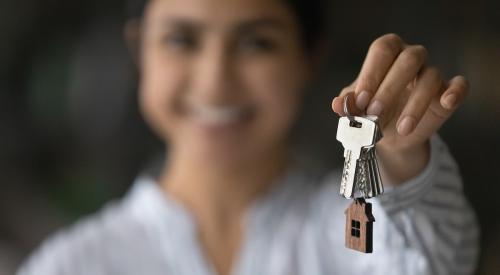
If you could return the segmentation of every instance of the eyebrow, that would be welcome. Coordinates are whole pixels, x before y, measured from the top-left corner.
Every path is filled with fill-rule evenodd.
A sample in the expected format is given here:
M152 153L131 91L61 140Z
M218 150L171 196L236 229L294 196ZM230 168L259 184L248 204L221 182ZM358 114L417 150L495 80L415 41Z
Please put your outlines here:
M238 32L248 32L248 31L260 28L270 28L278 30L282 30L286 28L285 27L284 23L274 18L263 17L261 18L245 21L237 25L236 30Z
M245 20L237 23L233 30L239 33L243 33L248 32L255 29L262 28L270 28L278 30L281 30L285 28L285 24L279 20L274 18L266 17L261 17L261 18ZM207 27L203 22L183 17L177 17L175 18L167 19L164 24L166 26L173 26L177 28L190 30L197 31L201 31Z

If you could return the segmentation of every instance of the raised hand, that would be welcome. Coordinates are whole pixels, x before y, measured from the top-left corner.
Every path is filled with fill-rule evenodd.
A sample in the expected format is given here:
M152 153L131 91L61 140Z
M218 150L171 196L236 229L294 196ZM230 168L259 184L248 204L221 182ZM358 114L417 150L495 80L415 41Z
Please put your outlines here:
M357 78L352 84L342 90L339 96L334 98L332 102L332 109L341 116L345 115L343 111L343 102L345 95L351 92L355 93L355 100L354 113L361 114L379 115L384 137L377 145L377 151L381 160L382 175L385 181L395 185L419 173L426 166L428 159L428 140L454 112L463 100L468 92L468 84L463 76L456 76L448 81L444 80L439 70L427 63L427 50L423 46L406 44L400 37L394 34L387 34L375 40L370 47L363 65Z

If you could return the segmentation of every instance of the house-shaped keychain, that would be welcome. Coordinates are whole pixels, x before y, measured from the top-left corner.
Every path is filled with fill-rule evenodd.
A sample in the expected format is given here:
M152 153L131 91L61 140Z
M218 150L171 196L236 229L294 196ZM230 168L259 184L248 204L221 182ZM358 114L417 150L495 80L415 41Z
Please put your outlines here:
M363 198L356 198L345 211L346 218L345 235L345 245L346 247L366 253L371 253L373 249L373 223L375 219L372 213L371 203L366 203Z

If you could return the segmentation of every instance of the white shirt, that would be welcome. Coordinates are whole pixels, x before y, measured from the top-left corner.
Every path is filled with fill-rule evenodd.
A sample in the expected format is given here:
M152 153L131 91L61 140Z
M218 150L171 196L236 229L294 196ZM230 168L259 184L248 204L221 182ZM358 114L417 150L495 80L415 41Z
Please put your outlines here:
M339 196L339 184L342 171L334 171L325 177L320 177L298 166L293 166L271 191L253 203L248 212L243 242L232 271L234 275L355 274L472 274L477 262L479 232L474 214L462 193L462 185L457 166L440 138L434 137L431 141L431 156L429 164L419 176L395 188L386 191L384 195L371 200L375 221L373 227L373 254L365 254L345 248L344 243L345 210L351 201ZM216 275L215 271L198 243L196 224L191 214L177 201L163 192L153 179L146 177L139 177L126 197L107 206L99 212L56 234L42 245L19 270L18 275L78 275L83 274L102 275L107 274L134 275Z

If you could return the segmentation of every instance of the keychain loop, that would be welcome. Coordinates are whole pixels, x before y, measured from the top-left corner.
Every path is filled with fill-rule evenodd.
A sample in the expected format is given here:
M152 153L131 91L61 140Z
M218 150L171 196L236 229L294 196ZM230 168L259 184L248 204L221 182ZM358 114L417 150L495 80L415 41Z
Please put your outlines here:
M343 110L346 115L349 119L350 121L354 121L354 117L350 114L348 107L348 102L349 98L353 95L350 93L348 94L344 97L344 99Z
M352 93L348 93L344 98L343 110L349 120L354 127L354 125L358 126L359 124L360 123L356 121L354 117L349 111L348 105L349 107L348 101L352 96L353 95Z

